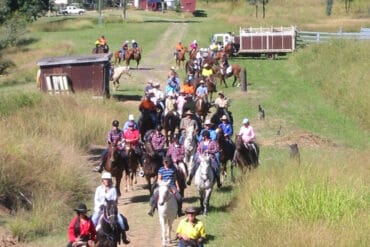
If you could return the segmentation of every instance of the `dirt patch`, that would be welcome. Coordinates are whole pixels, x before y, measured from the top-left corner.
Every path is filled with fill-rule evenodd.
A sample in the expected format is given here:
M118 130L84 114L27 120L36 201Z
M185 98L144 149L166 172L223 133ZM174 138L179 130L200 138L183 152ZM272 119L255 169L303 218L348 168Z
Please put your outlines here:
M12 234L6 230L0 227L0 247L21 247L21 246L18 242L16 238L12 237Z
M332 140L315 135L311 133L303 132L294 132L290 134L285 136L283 136L277 135L273 138L259 140L259 143L263 146L274 146L285 147L289 144L297 143L300 147L315 147L313 148L322 147L337 147L338 145L334 142Z

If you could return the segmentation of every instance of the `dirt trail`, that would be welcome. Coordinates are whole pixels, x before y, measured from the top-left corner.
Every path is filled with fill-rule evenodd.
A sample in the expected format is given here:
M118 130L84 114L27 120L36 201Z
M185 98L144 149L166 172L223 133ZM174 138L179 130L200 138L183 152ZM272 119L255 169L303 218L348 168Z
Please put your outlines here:
M146 183L144 178L138 177L138 182L134 187L134 191L124 192L124 183L121 187L122 195L119 199L119 211L123 213L129 219L130 229L128 236L131 242L129 246L141 247L145 246L152 247L161 246L161 231L157 211L153 217L146 215L149 208L149 190L145 187ZM164 89L165 80L169 72L169 68L175 64L173 55L171 47L174 47L177 42L182 39L183 34L189 25L185 23L172 23L168 29L162 35L159 42L154 50L148 53L143 52L143 59L138 71L132 70L133 78L139 83L145 85L145 81L149 79L156 80L162 83L161 89ZM185 192L186 199L184 202L184 208L196 200L196 192L194 188L190 187ZM175 236L175 231L180 219L177 219L173 225L172 240ZM137 102L125 101L124 104L137 104ZM176 246L175 242L172 246Z

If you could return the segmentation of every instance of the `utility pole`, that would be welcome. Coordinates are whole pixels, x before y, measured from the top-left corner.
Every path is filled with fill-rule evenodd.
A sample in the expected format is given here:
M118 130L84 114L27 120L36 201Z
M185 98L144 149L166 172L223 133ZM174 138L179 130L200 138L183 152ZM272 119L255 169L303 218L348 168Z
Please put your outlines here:
M102 25L102 21L101 8L101 0L99 0L98 3L98 10L99 14L98 19L98 25L101 26Z

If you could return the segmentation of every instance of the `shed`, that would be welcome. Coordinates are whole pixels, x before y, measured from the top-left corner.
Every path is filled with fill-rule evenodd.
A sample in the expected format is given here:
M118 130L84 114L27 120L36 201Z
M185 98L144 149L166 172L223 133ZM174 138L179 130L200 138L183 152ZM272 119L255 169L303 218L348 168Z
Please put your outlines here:
M161 4L162 0L138 0L138 5L137 7L144 10L150 10L157 11L161 10ZM189 12L193 13L195 11L196 7L196 0L179 0L181 4L181 11L185 12ZM173 10L176 9L176 1L174 0L164 0L165 8L165 9L169 9Z
M86 91L91 91L94 96L103 96L110 97L109 86L109 74L111 66L110 61L113 53L108 53L106 54L94 54L74 56L50 57L43 58L36 63L40 67L38 75L38 84L41 90L53 94Z

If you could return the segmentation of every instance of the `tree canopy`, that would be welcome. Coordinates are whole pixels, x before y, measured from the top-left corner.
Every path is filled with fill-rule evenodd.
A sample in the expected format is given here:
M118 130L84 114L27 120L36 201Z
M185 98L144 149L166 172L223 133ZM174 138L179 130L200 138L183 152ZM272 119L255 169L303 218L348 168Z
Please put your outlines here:
M20 14L17 16L22 16L28 21L32 21L34 20L41 15L43 11L48 10L49 6L49 0L4 0L0 1L0 24L2 24L6 21L10 19L15 15Z

